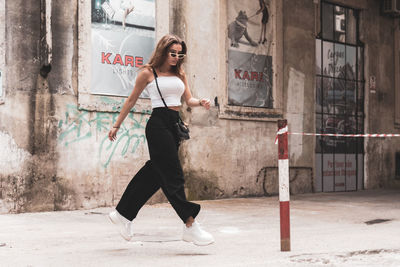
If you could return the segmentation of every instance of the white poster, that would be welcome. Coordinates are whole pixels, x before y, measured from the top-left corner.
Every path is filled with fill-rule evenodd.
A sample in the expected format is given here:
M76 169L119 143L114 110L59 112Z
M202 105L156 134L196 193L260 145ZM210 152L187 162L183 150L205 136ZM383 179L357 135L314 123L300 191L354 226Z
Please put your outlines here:
M92 0L92 25L91 29L92 45L92 58L91 93L105 95L128 96L132 91L138 71L148 61L155 46L155 4L154 0ZM143 92L142 97L148 96L147 92Z
M362 182L359 178L362 173L363 169L362 161L363 162L363 154L333 154L327 153L325 154L317 154L316 162L317 166L321 165L320 163L322 159L322 170L321 167L316 169L317 180L315 184L316 186L316 191L322 191L327 192L336 191L334 192L343 191L352 191L357 190L357 186L358 184L358 189L362 188ZM357 173L359 174L357 178Z

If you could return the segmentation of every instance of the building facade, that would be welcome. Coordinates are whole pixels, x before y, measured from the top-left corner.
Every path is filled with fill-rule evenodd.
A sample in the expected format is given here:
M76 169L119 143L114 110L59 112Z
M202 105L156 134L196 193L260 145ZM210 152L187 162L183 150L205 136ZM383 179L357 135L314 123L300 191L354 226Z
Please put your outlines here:
M122 126L118 140L112 143L107 140L108 131L113 124L126 97L132 89L137 72L149 58L157 40L166 33L175 33L184 39L188 47L185 68L192 94L196 97L210 98L213 104L209 111L183 106L182 117L190 124L191 139L181 144L180 155L185 174L187 195L192 200L276 195L278 191L277 147L274 143L279 119L287 119L290 133L289 144L291 193L350 191L380 188L400 188L400 138L357 138L304 135L300 133L326 134L400 133L400 1L360 0L258 0L114 0L60 1L48 0L10 1L0 0L0 15L5 23L0 26L0 198L0 213L89 208L115 205L129 181L149 158L144 129L151 112L150 101L145 91ZM151 203L166 201L159 191L151 198Z

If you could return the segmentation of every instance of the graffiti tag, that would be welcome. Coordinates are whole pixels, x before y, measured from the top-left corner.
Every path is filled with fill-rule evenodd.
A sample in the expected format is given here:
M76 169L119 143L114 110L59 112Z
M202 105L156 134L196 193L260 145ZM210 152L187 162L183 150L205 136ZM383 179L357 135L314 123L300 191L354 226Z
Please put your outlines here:
M145 126L148 120L148 115L150 111L144 110L139 113L130 112L122 124L118 133L118 139L113 142L109 141L108 136L108 132L118 117L118 113L110 112L91 112L84 110L79 110L76 105L67 105L65 117L59 121L58 125L59 131L59 141L67 147L74 143L78 143L91 138L101 136L101 141L98 150L98 154L101 165L106 169L115 154L120 152L121 157L129 153L134 154L140 145L145 143L146 139L144 133Z

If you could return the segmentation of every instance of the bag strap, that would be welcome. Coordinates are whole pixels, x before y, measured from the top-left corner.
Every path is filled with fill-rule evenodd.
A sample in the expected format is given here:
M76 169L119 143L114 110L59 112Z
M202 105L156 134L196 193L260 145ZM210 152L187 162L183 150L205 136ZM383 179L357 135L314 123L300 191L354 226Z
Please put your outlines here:
M165 102L162 95L158 85L157 78L158 76L154 68L152 68L155 79L156 86L162 100L166 108L168 108L168 107Z

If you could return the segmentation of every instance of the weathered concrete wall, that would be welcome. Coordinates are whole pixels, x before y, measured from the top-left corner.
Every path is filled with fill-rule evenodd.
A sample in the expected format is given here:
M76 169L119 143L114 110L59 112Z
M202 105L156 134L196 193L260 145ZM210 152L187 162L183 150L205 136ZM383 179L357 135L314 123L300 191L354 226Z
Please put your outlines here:
M3 213L12 210L23 210L22 206L25 204L29 189L31 169L30 163L32 159L33 143L32 132L34 123L31 107L34 100L33 91L35 91L40 65L38 54L39 41L40 37L40 6L37 1L5 1L5 24L7 29L4 44L6 67L4 70L5 81L3 85L4 104L0 105L0 125L2 154L0 164L1 173L0 178L1 204L0 209ZM31 25L31 27L26 27L26 25Z
M86 208L115 205L132 176L140 169L148 158L147 145L144 135L144 128L149 115L147 110L138 109L139 113L130 113L121 128L118 141L112 143L107 140L107 135L118 114L113 108L122 106L124 98L101 97L103 106L94 104L90 109L81 108L78 99L78 65L82 63L79 57L79 32L85 29L82 24L78 26L78 1L52 1L51 27L52 31L52 69L47 78L42 78L39 74L42 63L40 39L44 34L41 21L41 1L8 1L5 10L7 14L6 58L7 62L4 105L0 105L0 146L2 151L0 161L0 212L18 212ZM151 202L165 200L160 193L155 195ZM161 30L166 27L162 24Z
M222 119L219 115L218 107L212 107L210 112L199 109L190 110L184 113L190 119L193 139L185 144L181 152L184 166L186 173L189 196L196 198L209 198L270 195L277 194L278 175L277 170L277 148L274 143L276 131L276 118L269 121L253 121L245 118L242 120ZM223 98L219 97L226 89L226 80L225 71L220 62L226 63L226 20L226 1L182 1L177 10L185 16L178 16L181 27L176 29L177 33L185 38L188 42L189 53L186 67L192 92L195 96L213 99L218 95L221 105L226 105ZM291 175L293 193L312 192L312 169L313 163L310 154L313 148L302 147L300 138L294 147L290 147L293 167L299 166L304 167L302 172L293 171ZM306 78L300 73L300 78L291 76L290 83L296 85L300 83L300 88L291 88L294 90L301 89L298 95L303 97L305 90L313 92L313 75L309 73ZM288 111L293 117L293 124L299 118L303 121L303 111L312 110L313 103L308 101L306 106L302 102L300 107L302 111L298 112L293 107ZM313 112L309 113L300 127L308 129L313 125L310 121L313 117ZM311 26L305 45L314 45L315 41L312 34L313 22ZM309 64L314 59L304 54L305 64ZM289 34L284 36L284 43L292 41ZM298 23L289 19L284 25ZM298 102L297 98L293 95L290 101ZM273 19L281 14L273 12ZM310 71L314 70L314 66L309 66ZM286 92L289 85L284 83ZM282 90L282 86L277 88L278 92ZM293 62L300 60L296 57ZM275 53L274 57L280 58ZM307 54L313 55L313 51Z
M92 207L100 205L108 206L116 203L134 173L138 171L148 158L147 145L144 135L144 128L148 118L148 114L131 113L124 122L118 135L118 141L110 142L107 135L118 114L114 112L94 112L78 109L75 97L63 97L59 96L59 112L65 116L61 117L58 124L59 129L58 142L60 152L60 158L58 166L58 174L62 177L67 177L72 184L76 195L73 199L79 207Z
M395 127L395 104L394 56L394 19L380 15L380 1L366 1L369 8L362 12L362 40L365 44L366 50L365 57L366 61L365 66L366 92L365 90L366 102L365 110L366 114L366 122L365 132L390 133L398 133L399 129ZM366 159L365 178L365 187L368 189L372 188L391 187L400 187L400 181L395 179L395 152L400 152L400 141L398 138L366 139L365 146ZM376 76L376 90L370 90L369 85L369 80L370 76Z
M4 45L5 63L3 86L4 103L0 105L0 213L88 208L115 205L129 181L149 157L144 131L149 115L147 102L143 101L138 105L137 112L131 113L124 122L117 141L112 143L107 140L107 134L118 114L114 109L122 106L124 98L90 96L87 92L89 78L84 77L90 67L87 55L91 45L86 42L91 23L84 16L87 7L83 1L52 1L52 69L47 79L38 75L44 61L41 55L41 0L19 1L5 2L4 15L6 28ZM221 116L220 108L225 105L226 75L226 1L206 0L202 1L158 0L157 21L163 21L157 28L157 38L170 31L182 36L188 43L188 55L185 67L192 93L196 97L218 98L220 106L213 106L209 112L199 108L184 108L183 116L191 125L191 140L183 144L180 153L186 177L187 192L190 199L203 199L231 197L273 195L278 191L277 155L275 146L276 120L280 116L288 119L290 130L298 132L313 132L315 128L314 107L315 99L314 90L316 6L312 0L283 0L282 42L278 43L283 52L283 61L276 63L277 69L282 68L282 79L275 93L283 96L277 113L263 121L250 119L229 119ZM366 87L366 132L396 132L394 125L393 46L392 19L380 16L377 0L337 2L362 9L361 36L366 48L366 80L371 74L377 77L377 90L373 94ZM366 188L396 186L394 171L394 156L400 141L393 139L372 139L366 141ZM291 190L293 194L311 192L313 183L315 140L311 137L292 137L290 141ZM160 191L150 202L166 201Z
M39 71L44 61L43 47L40 40L45 40L45 22L43 22L45 6L43 1L7 1L5 9L7 15L5 22L7 28L6 43L6 76L4 104L0 106L2 154L0 180L1 178L0 192L2 203L1 210L18 212L25 211L54 210L65 208L75 208L68 199L74 199L75 193L67 178L59 176L57 170L59 162L59 156L63 152L58 150L58 123L62 110L58 109L56 98L58 94L72 94L73 81L77 79L72 73L77 63L73 62L74 46L74 35L70 34L77 26L76 18L68 15L77 13L76 4L59 1L53 1L54 16L52 20L53 28L54 60L53 71L47 79L39 75Z
M264 195L263 180L257 176L265 166L275 166L276 148L274 144L275 123L269 122L262 122L219 119L217 107L213 106L209 112L197 107L185 112L185 116L190 119L192 135L192 140L183 145L181 152L186 178L189 197L197 199L232 197L255 195ZM175 32L187 40L188 48L188 53L186 69L191 90L195 97L206 97L212 100L217 96L219 90L225 90L225 74L219 69L220 61L226 62L225 54L220 54L220 46L225 43L226 35L226 25L220 23L221 4L217 1L208 0L204 1L181 1L176 17L180 17L179 12L185 16L178 21L181 27L174 27ZM224 40L222 44L219 40ZM219 103L223 105L227 103Z
M284 38L284 85L285 113L290 131L295 132L315 132L314 111L315 100L314 96L315 86L315 51L315 6L313 2L308 0L294 1L286 0L283 5L284 15L284 22L283 26ZM303 192L311 192L313 183L313 175L315 148L315 142L313 137L294 136L290 136L289 139L290 166L294 168L291 171L291 179L293 179L293 173L297 173L302 178L298 180L299 185L291 184L294 191ZM300 173L295 169L300 167L304 170ZM297 188L308 188L306 191Z
M101 97L101 103L87 101L85 105L78 91L86 87L90 81L90 65L85 65L90 61L90 37L90 22L87 3L77 1L73 4L58 3L71 9L60 16L63 21L58 23L60 30L60 43L54 45L54 54L58 51L61 56L58 60L54 59L54 68L59 68L58 72L51 81L57 94L57 115L59 161L57 167L57 174L65 179L73 190L69 194L64 208L87 208L99 206L111 206L116 204L133 175L142 167L148 158L147 145L144 133L144 128L149 117L149 112L138 109L139 113L130 113L124 122L118 134L118 139L115 143L108 140L108 132L118 115L114 108L121 108L125 98ZM78 65L80 65L80 71L85 70L86 80L80 80L82 73L78 73ZM86 18L83 20L77 17L77 13L78 7L83 13L79 16ZM89 40L85 45L81 48L82 40ZM52 8L59 10L64 8L59 6ZM160 201L160 195L154 199ZM61 86L57 81L62 80Z

